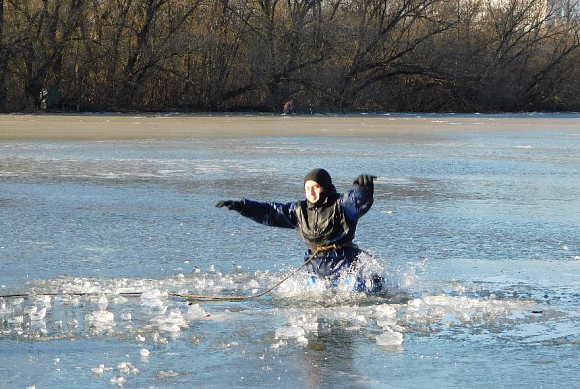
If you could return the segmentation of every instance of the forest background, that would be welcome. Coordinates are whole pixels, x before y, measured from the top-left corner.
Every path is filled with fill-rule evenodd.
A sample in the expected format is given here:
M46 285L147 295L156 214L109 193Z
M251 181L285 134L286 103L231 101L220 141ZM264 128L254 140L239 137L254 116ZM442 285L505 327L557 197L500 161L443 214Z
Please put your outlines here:
M52 109L76 111L252 111L281 112L284 102L293 98L298 113L369 111L404 112L465 112L580 111L580 9L577 0L193 0L0 0L0 110L7 112Z

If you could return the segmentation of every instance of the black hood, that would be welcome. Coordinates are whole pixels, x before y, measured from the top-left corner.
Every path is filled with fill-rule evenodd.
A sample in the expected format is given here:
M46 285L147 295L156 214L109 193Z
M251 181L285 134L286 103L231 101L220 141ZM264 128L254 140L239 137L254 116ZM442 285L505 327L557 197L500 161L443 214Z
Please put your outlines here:
M307 181L311 180L316 182L326 191L333 187L332 180L330 175L327 171L323 169L318 168L312 170L305 176L304 181L304 185Z

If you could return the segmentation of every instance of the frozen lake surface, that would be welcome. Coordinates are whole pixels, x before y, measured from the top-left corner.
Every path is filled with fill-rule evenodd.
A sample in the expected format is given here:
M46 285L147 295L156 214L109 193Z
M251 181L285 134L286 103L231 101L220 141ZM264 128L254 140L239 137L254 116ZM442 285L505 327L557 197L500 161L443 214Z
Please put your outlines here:
M283 118L289 131L278 136L201 137L100 140L0 140L0 294L25 294L27 297L0 297L0 388L165 388L270 387L429 388L555 388L580 386L577 364L580 344L580 115L566 118L579 121L577 129L559 127L543 115L517 116L529 121L531 130L486 130L496 116L431 115L421 120L427 131L393 132L370 136L294 136L291 129L305 127L300 117ZM266 296L242 302L196 303L169 294L248 295L272 286L302 262L304 246L294 231L266 227L214 206L218 200L245 197L256 200L287 202L303 198L302 178L313 167L326 167L339 191L346 191L359 173L377 174L374 208L359 222L356 243L369 253L369 266L385 275L389 292L374 296L359 295L340 288L306 287L307 275L300 273ZM362 130L367 125L365 115L352 115Z

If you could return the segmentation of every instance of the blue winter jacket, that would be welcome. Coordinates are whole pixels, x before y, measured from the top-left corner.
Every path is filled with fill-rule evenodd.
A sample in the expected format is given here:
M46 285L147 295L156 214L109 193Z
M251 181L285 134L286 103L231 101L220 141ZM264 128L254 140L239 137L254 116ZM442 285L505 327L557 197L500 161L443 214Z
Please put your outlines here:
M296 202L285 203L258 202L243 198L243 207L240 214L264 225L296 229L309 248L304 257L309 258L317 248L323 246L336 245L340 248L319 252L314 259L309 262L308 267L311 272L322 277L336 276L342 270L351 268L361 251L353 242L359 218L366 214L373 204L373 185L368 186L356 186L344 194L339 194L333 186L327 191L323 192L325 196L319 203L313 204L305 200Z

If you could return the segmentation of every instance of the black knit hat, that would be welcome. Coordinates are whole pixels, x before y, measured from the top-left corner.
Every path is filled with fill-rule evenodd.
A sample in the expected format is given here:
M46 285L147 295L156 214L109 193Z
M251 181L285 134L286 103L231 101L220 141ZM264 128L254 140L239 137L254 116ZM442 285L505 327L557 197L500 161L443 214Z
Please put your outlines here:
M312 170L306 175L304 179L304 183L310 180L317 182L323 189L328 190L333 186L331 176L326 170L318 168Z

